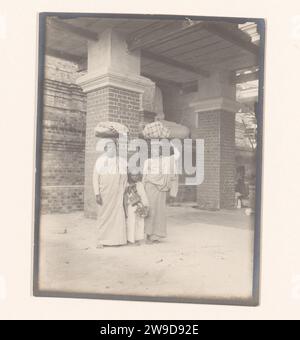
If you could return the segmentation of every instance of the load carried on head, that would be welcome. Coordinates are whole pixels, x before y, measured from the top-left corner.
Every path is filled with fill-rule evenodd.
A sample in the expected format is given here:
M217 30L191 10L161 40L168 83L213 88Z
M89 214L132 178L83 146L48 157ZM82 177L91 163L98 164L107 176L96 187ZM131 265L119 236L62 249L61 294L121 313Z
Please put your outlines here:
M169 138L171 133L170 129L165 126L161 121L157 121L150 123L145 126L143 131L143 135L145 139L156 139Z
M129 129L124 125L117 122L113 122L105 121L106 122L101 122L96 126L95 131L95 135L96 137L105 138L117 138L121 135L127 134L129 133Z
M157 120L157 121L147 124L144 128L143 133L143 137L146 139L174 139L176 138L181 139L188 138L190 134L190 130L185 126L177 123L164 120Z

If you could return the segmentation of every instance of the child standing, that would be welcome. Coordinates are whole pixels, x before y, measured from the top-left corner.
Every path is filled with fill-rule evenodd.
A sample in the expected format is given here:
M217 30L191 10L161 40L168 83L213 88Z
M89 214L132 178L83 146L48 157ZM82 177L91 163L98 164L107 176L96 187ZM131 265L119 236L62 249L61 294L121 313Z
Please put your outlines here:
M144 239L144 219L148 216L149 210L149 204L148 199L145 192L144 186L141 180L141 176L138 174L132 174L128 173L128 185L125 192L125 205L127 212L127 238L128 242L133 243L137 242L138 245L140 245Z

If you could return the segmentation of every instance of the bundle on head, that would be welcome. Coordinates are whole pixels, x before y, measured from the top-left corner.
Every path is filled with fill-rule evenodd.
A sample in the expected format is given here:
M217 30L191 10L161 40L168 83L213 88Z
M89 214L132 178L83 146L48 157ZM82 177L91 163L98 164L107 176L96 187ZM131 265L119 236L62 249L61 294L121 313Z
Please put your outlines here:
M190 136L190 132L189 128L181 124L165 120L161 120L163 121L156 121L152 123L147 124L144 128L143 133L143 137L146 139L182 139L187 138Z
M169 138L171 132L169 128L164 125L161 121L155 121L155 122L147 124L144 128L143 133L143 137L146 139L160 139Z
M107 121L105 122L101 122L96 126L95 131L95 135L96 137L105 138L118 138L121 134L125 135L129 132L128 128L124 125L116 122L111 122Z

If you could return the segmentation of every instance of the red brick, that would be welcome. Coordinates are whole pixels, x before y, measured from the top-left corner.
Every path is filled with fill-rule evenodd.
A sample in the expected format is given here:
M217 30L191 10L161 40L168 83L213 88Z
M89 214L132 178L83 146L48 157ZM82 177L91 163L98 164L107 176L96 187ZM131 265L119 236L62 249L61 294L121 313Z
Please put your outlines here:
M198 119L198 127L192 130L192 137L197 138L204 139L205 148L204 163L204 181L197 189L197 202L200 208L212 210L223 209L230 209L234 208L235 198L235 194L234 190L235 184L235 114L223 111L212 111L210 112L200 113Z

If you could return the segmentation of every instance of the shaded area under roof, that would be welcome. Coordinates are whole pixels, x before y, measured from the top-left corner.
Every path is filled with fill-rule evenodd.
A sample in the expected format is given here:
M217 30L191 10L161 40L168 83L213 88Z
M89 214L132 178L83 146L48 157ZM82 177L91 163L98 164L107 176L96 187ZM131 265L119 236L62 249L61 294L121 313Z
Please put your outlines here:
M162 19L158 20L148 19L105 18L85 17L69 19L63 19L48 17L46 33L46 54L73 61L79 64L86 64L88 40L97 40L102 32L108 28L112 28L120 32L127 41L129 50L141 49L141 63L142 73L154 77L177 83L187 83L199 79L199 76L206 77L214 70L220 70L233 71L256 67L258 66L258 55L259 47L253 43L250 35L240 29L238 24L219 22L183 20L172 20Z

